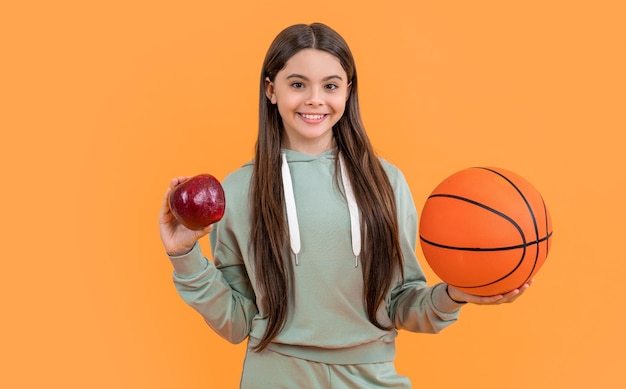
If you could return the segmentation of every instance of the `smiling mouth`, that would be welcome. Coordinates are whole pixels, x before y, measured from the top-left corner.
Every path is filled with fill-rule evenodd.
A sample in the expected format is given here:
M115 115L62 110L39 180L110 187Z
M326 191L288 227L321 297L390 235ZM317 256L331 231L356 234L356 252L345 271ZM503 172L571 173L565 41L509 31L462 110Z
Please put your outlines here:
M323 119L326 115L327 114L305 114L301 113L300 115L303 119L311 121L319 121Z

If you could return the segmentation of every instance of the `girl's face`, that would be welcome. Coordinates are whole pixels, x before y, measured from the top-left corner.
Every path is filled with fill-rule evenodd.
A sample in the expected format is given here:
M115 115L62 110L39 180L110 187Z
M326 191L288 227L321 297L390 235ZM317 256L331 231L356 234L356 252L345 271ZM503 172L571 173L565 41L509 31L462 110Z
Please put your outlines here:
M309 154L316 155L328 150L334 146L332 128L343 115L350 88L346 74L337 58L326 52L313 49L305 49L300 51L288 60L285 67L278 72L273 82L266 78L266 95L272 104L276 104L284 126L285 134L282 147Z

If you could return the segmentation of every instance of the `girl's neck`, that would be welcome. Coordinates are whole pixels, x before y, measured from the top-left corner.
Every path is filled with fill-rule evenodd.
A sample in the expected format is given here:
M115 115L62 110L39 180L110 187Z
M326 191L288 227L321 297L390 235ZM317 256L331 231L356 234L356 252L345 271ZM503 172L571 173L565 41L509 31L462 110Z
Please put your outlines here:
M304 144L300 143L296 144L285 140L282 145L283 148L305 154L312 155L316 156L324 153L336 147L335 146L334 137L330 142L318 143L313 142Z

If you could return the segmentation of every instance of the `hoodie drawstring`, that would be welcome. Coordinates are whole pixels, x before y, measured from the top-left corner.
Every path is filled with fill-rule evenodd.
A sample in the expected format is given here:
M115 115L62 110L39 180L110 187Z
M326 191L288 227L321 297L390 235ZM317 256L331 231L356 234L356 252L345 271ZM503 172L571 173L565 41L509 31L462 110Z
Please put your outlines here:
M290 172L285 153L282 153L282 165L281 169L282 175L285 204L286 203L287 219L289 230L290 243L292 252L294 253L296 266L299 266L298 257L301 247L299 229L293 187Z
M299 266L298 255L301 249L301 244L298 221L292 182L287 160L286 153L282 152L282 164L281 169L286 207L291 249L295 257L295 265ZM339 154L339 159L342 181L350 215L352 250L355 257L355 267L358 267L358 262L361 249L360 215L358 207L351 184L346 171L343 157Z

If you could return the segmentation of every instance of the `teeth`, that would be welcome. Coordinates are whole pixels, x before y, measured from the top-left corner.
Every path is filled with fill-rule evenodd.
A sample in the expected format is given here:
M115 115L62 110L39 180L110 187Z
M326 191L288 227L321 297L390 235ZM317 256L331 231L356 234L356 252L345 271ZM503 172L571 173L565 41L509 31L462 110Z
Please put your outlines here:
M314 120L318 120L323 118L325 116L321 114L316 115L302 114L302 115L305 119Z

